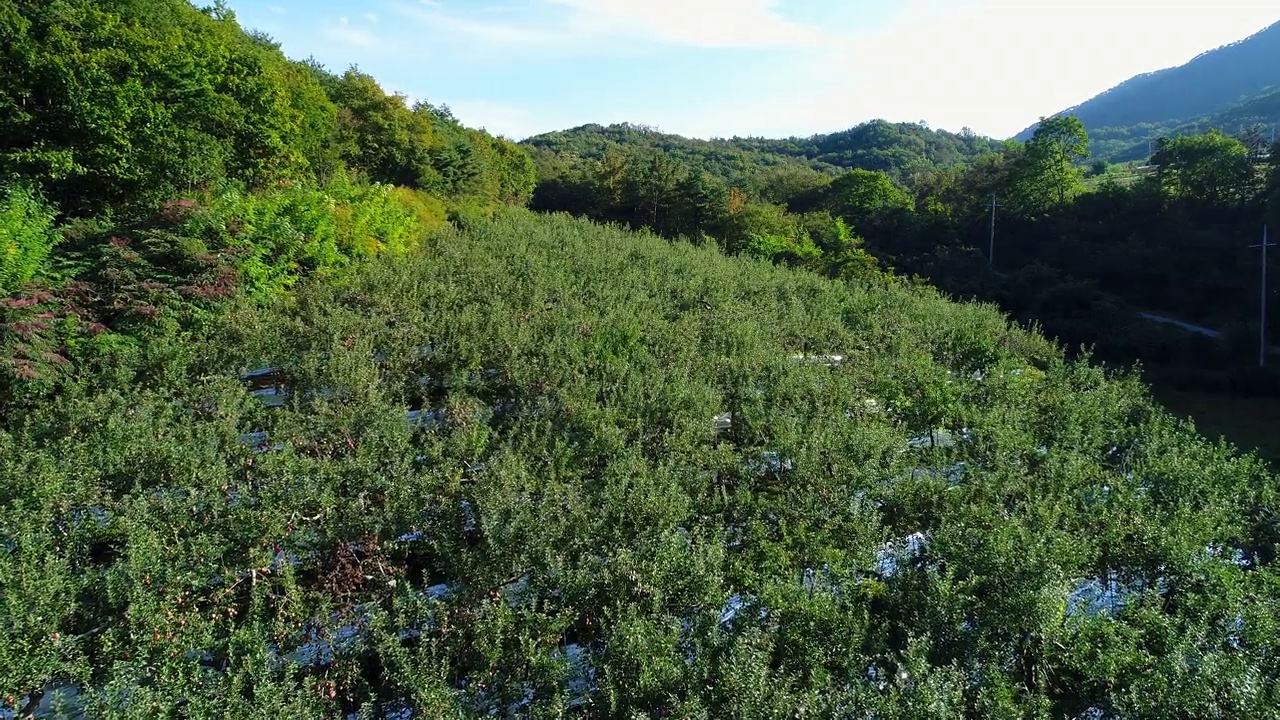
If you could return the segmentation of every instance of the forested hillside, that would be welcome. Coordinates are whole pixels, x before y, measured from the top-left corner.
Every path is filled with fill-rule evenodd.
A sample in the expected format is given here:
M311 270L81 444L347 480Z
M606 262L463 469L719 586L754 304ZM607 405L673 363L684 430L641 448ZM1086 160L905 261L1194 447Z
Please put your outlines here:
M1280 55L1280 22L1242 40L1204 53L1184 65L1140 75L1057 115L1077 117L1083 122L1093 141L1093 156L1115 162L1146 161L1150 156L1151 144L1160 138L1200 134L1214 128L1234 134L1251 134L1254 143L1270 143L1272 126L1280 123L1280 72L1275 61ZM1022 142L1032 139L1034 126L1019 133L1015 140Z
M743 138L696 140L626 123L608 126L588 125L564 131L547 133L526 139L522 144L532 149L543 176L580 170L585 161L601 161L611 152L640 149L660 152L669 159L697 168L736 186L757 189L778 171L805 167L832 175L842 168L885 172L900 179L924 168L951 168L998 149L1001 143L966 131L958 135L909 123L891 123L877 119L842 132L790 139Z
M999 141L977 135L966 129L957 134L913 123L892 123L882 120L873 120L844 131L804 138L773 140L761 138L736 138L730 141L735 146L756 151L801 158L846 168L885 172L896 178L907 178L914 171L931 168L953 168L1001 148Z
M287 60L269 39L242 31L224 4L202 12L179 0L61 0L55 3L7 2L0 3L0 36L4 61L0 73L0 175L36 187L63 214L79 217L108 213L131 220L184 193L232 183L258 187L321 183L346 170L367 181L393 184L476 205L524 201L531 190L532 174L527 155L511 144L459 125L450 115L426 104L408 108L403 99L385 94L373 79L353 69L337 76L311 63Z
M1089 130L1094 155L1114 162L1149 161L1154 143L1159 139L1197 135L1216 129L1236 135L1253 151L1265 151L1274 139L1276 130L1280 127L1280 88L1273 88L1247 98L1222 111L1187 121L1172 121L1161 124L1142 124L1130 127L1110 127Z
M446 109L385 93L370 75L286 58L270 38L243 30L225 4L197 10L183 0L0 1L0 718L794 717L969 718L1280 717L1280 482L1264 460L1202 437L1154 403L1136 372L1117 372L1017 321L1039 319L1058 339L1095 341L1111 360L1156 355L1201 383L1280 389L1272 375L1238 373L1243 342L1192 342L1135 319L1138 306L1217 323L1248 295L1249 243L1280 197L1280 151L1265 166L1243 141L1216 132L1162 143L1150 178L1122 177L1103 164L1084 178L1089 136L1075 117L1047 120L1024 145L878 122L811 140L694 142L629 126L583 128L518 145L460 125ZM957 304L913 275L1002 305ZM1000 213L994 259L987 252L992 209Z
M1145 124L1161 126L1222 112L1247 97L1254 96L1280 83L1280 70L1275 61L1280 55L1280 21L1245 39L1204 53L1183 65L1137 76L1077 106L1064 110L1060 114L1077 116L1088 129L1130 127ZM1022 141L1029 140L1035 130L1032 126L1015 138Z

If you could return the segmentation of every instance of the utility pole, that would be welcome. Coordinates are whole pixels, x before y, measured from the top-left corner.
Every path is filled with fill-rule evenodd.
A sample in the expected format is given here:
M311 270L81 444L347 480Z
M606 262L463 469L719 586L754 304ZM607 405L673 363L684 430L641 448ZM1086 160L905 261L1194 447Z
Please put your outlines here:
M989 252L989 266L993 267L995 228L996 209L999 205L995 193L993 193L991 199L990 237Z
M1264 224L1263 242L1259 245L1252 245L1251 248L1261 248L1262 258L1260 304L1260 333L1259 364L1260 368L1265 366L1267 329L1266 324L1267 292L1267 248L1276 245L1269 242L1268 226Z

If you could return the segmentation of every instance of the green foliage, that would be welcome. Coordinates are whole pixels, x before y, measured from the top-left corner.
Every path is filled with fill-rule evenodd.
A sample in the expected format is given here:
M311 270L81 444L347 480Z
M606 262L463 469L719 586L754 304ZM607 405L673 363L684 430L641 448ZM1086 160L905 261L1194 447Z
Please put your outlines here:
M775 238L777 242L784 244L811 243L808 234L800 221L800 217L787 212L784 206L742 202L736 194L730 205L726 231L726 249L732 252L758 242L755 238Z
M372 77L352 69L329 82L330 96L339 108L341 145L347 149L344 159L355 169L375 180L400 185L438 190L443 188L445 179L433 162L433 150L440 142L428 115L411 111L403 96L386 94Z
M915 205L909 195L900 188L884 173L854 169L834 179L823 193L821 203L825 209L851 223L855 230L865 232L894 210L912 211Z
M1202 135L1161 140L1151 162L1158 167L1157 180L1164 191L1177 198L1205 205L1228 206L1243 202L1253 195L1257 177L1245 144L1214 129Z
M1078 118L1069 115L1043 119L1013 168L1010 191L1012 201L1022 213L1031 214L1042 212L1055 205L1062 205L1083 189L1078 162L1088 157L1088 135L1083 124Z
M817 261L822 254L807 236L795 237L779 235L751 233L742 249L744 255L790 265L808 265Z
M58 241L58 236L53 226L56 211L44 204L30 188L23 186L5 188L0 186L0 295L8 294L46 271L51 253Z
M413 248L430 227L422 219L436 217L439 209L411 194L389 186L354 183L341 174L323 188L298 184L250 194L230 185L211 197L206 205L184 217L178 232L188 237L197 238L208 247L233 252L247 290L256 297L269 297L287 288L303 276L322 269L335 268L354 258L367 258L381 252L403 253Z
M531 157L525 149L503 138L496 138L477 131L470 131L477 145L485 151L488 183L481 192L481 196L492 204L502 204L514 206L524 206L532 199L537 180L536 168Z
M804 220L810 236L819 247L827 265L827 272L830 276L866 282L888 279L881 270L876 259L864 247L865 241L855 235L842 218L831 218L827 213L814 213L805 216Z
M0 173L15 182L0 206L0 450L0 698L10 713L69 689L73 710L101 718L151 716L166 707L186 717L391 715L406 707L423 716L789 717L1271 717L1277 704L1278 485L1259 460L1207 442L1154 406L1138 381L1076 361L990 307L952 304L933 290L885 276L876 257L930 276L949 291L987 297L1069 339L1094 338L1220 364L1233 350L1173 342L1134 323L1128 305L1211 313L1241 297L1246 242L1280 184L1255 172L1263 151L1258 130L1162 143L1155 179L1081 187L1085 126L1072 116L1046 119L1026 146L878 121L815 139L693 141L634 126L589 126L516 144L460 125L447 109L387 94L370 76L288 61L268 37L241 31L225 4L199 11L180 0L0 2ZM570 211L662 236L501 209L531 201L537 209ZM999 265L972 249L985 241L993 195L1001 202ZM250 394L241 372L271 363L269 387ZM43 195L80 220L61 225ZM1231 343L1253 326L1223 325Z
M124 4L68 0L57 3L4 3L0 11L0 30L7 59L0 82L0 123L5 129L0 171L37 182L64 212L81 216L106 210L145 211L183 191L228 177L256 184L305 171L309 155L329 140L324 128L324 109L315 110L316 82L306 74L291 72L288 62L276 49L257 43L242 33L232 19L218 19L199 12L181 0L158 0L143 12ZM305 132L322 133L308 141Z
M291 62L270 39L242 31L226 7L201 12L183 0L29 3L0 1L0 40L5 61L0 68L0 180L19 178L38 186L65 214L81 218L112 211L127 221L147 216L164 202L235 181L252 191L284 181L325 183L348 167L372 181L416 188L444 198L491 204L524 204L532 194L533 166L526 152L509 142L461 126L450 116L425 105L410 110L402 97L386 94L373 79L353 69L337 78L314 64Z
M407 255L381 257L296 284L290 297L266 306L244 303L195 330L158 327L133 349L106 353L44 403L6 414L0 440L0 692L21 707L31 694L69 687L91 717L136 717L179 705L187 717L379 715L405 707L440 718L491 715L692 716L1075 717L1098 710L1136 716L1270 716L1275 711L1277 484L1258 462L1205 441L1155 408L1138 382L1065 361L1054 346L987 307L951 304L929 289L840 281L556 216L504 213L465 232L444 230ZM282 408L263 409L235 376L265 361L288 389ZM442 410L439 424L406 424L409 409ZM246 447L241 434L262 430L267 442Z

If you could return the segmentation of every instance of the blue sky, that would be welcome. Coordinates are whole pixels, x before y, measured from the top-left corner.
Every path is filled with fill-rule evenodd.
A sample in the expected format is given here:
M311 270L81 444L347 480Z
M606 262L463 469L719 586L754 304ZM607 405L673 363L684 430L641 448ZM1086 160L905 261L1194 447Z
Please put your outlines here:
M394 92L449 107L467 124L514 138L588 123L635 122L694 137L809 135L847 128L865 120L924 121L935 127L1008 137L1045 115L1067 108L1138 73L1180 64L1201 52L1244 37L1280 19L1275 0L710 0L229 0L243 26L268 33L294 58L313 56L334 71L356 64Z

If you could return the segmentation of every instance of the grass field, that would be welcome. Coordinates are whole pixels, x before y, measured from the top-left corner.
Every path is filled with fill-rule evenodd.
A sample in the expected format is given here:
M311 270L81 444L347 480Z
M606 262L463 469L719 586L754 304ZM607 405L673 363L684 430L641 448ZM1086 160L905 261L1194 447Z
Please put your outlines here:
M1213 440L1222 436L1245 452L1256 451L1274 465L1280 466L1280 397L1250 397L1219 393L1171 390L1156 386L1152 388L1153 395L1171 412L1178 417L1191 417L1200 433Z

